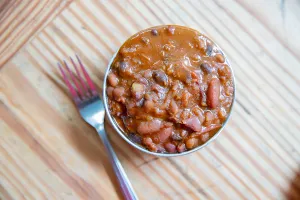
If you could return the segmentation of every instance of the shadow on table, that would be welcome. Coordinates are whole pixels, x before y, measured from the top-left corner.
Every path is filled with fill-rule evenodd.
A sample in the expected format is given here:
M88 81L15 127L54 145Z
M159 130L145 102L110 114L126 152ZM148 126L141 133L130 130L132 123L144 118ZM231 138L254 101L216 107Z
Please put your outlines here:
M295 176L291 182L289 187L285 195L287 200L300 200L300 168L299 168L296 174L295 175Z

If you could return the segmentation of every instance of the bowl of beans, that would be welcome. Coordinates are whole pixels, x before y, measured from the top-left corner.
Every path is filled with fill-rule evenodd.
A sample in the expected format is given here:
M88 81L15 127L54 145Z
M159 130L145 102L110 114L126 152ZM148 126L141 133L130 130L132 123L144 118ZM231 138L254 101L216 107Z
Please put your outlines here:
M233 72L225 53L210 39L198 31L187 27L175 25L163 25L143 30L130 37L120 48L109 63L104 79L103 98L107 115L110 122L123 139L136 148L147 153L158 156L171 156L184 155L195 151L203 147L216 138L224 127L229 118L235 98L235 85Z

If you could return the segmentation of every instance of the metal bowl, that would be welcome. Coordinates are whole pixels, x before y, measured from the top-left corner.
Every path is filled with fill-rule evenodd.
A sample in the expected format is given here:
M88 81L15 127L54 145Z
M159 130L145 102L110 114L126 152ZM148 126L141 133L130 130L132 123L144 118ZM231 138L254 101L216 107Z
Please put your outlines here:
M221 50L223 55L225 58L227 63L231 70L233 81L233 101L227 118L220 129L219 129L217 133L206 142L204 144L200 145L193 149L180 153L160 153L152 152L141 146L135 143L128 138L126 133L122 130L112 116L111 116L108 104L106 92L107 84L107 77L109 73L110 69L111 66L120 49L114 54L109 63L106 70L104 78L103 87L103 99L106 112L108 118L110 122L113 127L122 138L128 143L137 149L138 149L143 152L146 153L156 156L165 157L170 157L187 155L205 147L206 146L210 143L217 138L226 125L231 115L231 114L235 100L236 87L234 74L231 66L228 60L226 55L220 47L214 42L215 45ZM133 37L139 33L144 31L148 29L152 29L161 26L155 26L157 27L152 27L142 30L139 32L130 37L129 39ZM191 30L199 32L199 31L187 27L183 27ZM210 38L205 35L208 38L212 41ZM179 25L175 25L173 26L177 26Z

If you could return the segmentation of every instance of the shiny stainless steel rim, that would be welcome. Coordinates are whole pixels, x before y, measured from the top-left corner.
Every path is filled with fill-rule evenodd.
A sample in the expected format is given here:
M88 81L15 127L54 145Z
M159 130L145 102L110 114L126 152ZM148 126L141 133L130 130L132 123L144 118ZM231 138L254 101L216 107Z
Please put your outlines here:
M203 148L209 144L214 140L217 138L228 122L230 118L233 108L235 102L236 92L236 83L234 73L232 67L232 66L229 61L228 58L222 49L214 42L214 43L222 52L225 57L227 63L231 70L232 75L233 79L234 94L233 95L233 101L227 118L217 133L205 143L191 150L186 151L181 153L158 153L152 152L133 142L126 136L126 133L121 130L111 115L109 111L106 92L107 82L107 77L109 73L111 65L113 62L119 51L122 46L118 49L118 51L114 54L107 67L104 78L103 87L103 95L102 95L107 116L110 122L113 127L123 139L134 147L145 153L150 154L155 156L166 157L170 157L181 156L189 154L199 150ZM155 28L161 26L154 26L156 27L151 27L140 31L127 39L124 43L129 39L137 35L137 34L146 30ZM194 29L188 27L180 26L181 27L187 28L200 33L204 35L212 41L211 39L204 34ZM164 25L162 26L166 26L168 25ZM175 25L178 26L180 25Z

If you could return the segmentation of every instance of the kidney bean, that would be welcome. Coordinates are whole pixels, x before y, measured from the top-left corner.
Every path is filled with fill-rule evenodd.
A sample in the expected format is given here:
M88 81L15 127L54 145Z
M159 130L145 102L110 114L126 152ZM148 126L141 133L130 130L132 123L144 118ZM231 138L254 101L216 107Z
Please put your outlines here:
M137 132L143 135L146 134L151 134L156 132L160 130L162 124L160 120L156 119L155 119L151 121L141 122L137 127Z
M200 120L199 121L198 117L194 116L194 117L189 118L185 120L183 120L183 124L194 131L201 131L202 128Z
M195 146L196 148L196 146L198 143L198 139L196 138L188 138L190 139L186 140L185 144L187 149L193 149Z
M164 146L166 150L170 153L176 153L176 146L173 144L169 142L170 143L166 143Z
M177 151L180 153L185 151L186 150L186 146L185 143L181 143L177 145Z
M159 84L163 86L167 86L168 84L168 78L166 74L161 70L155 70L152 75L154 80Z
M157 133L158 139L159 137L160 142L165 142L172 134L173 128L169 127L171 128L165 128L161 130Z
M144 96L145 92L145 85L137 82L134 82L131 87L132 96L137 100L139 100Z
M213 69L210 64L206 63L202 63L200 66L203 71L208 74L212 73Z
M215 108L219 105L220 88L220 83L219 79L215 78L213 78L210 82L208 86L207 95L207 102L208 106L214 109Z

